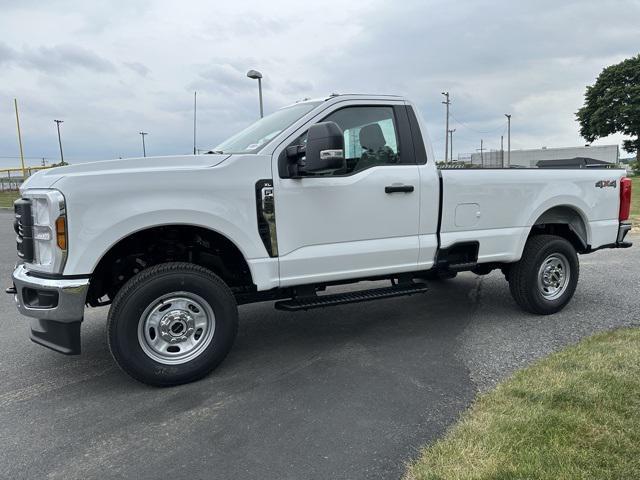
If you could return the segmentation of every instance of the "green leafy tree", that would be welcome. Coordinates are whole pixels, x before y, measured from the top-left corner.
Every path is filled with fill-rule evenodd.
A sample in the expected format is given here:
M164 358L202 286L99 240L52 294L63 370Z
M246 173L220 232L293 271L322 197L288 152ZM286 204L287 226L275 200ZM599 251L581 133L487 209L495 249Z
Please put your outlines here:
M596 139L616 133L621 133L632 138L623 142L623 149L629 153L636 153L636 164L640 163L640 54L614 65L604 68L593 86L587 86L584 105L576 114L578 120L580 124L580 133L587 141L592 142Z

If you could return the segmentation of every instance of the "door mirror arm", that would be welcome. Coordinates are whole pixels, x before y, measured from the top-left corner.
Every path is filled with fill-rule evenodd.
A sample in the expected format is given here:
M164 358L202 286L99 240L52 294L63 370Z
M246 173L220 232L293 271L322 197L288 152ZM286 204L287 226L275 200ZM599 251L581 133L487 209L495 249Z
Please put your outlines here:
M306 145L293 145L285 148L285 154L287 158L288 168L289 174L289 178L300 178L302 173L304 173L306 149Z

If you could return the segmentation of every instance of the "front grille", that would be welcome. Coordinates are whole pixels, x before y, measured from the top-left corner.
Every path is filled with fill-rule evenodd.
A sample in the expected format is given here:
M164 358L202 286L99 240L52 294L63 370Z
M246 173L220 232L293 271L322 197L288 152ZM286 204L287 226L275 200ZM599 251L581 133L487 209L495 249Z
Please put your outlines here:
M14 228L16 232L17 252L18 256L25 262L32 262L34 258L33 222L31 200L21 198L14 202L15 216Z

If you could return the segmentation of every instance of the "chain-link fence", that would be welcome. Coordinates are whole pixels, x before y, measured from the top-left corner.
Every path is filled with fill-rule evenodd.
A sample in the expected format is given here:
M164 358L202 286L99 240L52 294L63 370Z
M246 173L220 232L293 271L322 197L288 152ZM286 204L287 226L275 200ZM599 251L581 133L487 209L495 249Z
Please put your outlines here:
M0 169L0 191L13 191L18 190L26 178L27 178L37 171L44 169L51 168L51 166L28 166L23 169L21 168L10 168Z

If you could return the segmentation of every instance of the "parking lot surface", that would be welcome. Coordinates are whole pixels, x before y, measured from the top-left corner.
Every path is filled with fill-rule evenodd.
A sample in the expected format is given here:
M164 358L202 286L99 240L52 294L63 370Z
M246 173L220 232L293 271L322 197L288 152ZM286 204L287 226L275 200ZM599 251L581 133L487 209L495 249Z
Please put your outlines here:
M298 313L276 312L269 303L244 306L240 308L240 329L234 349L219 369L198 383L167 389L149 388L130 379L114 365L105 342L106 308L88 310L83 327L83 355L69 358L29 342L28 320L18 314L9 295L0 297L0 478L25 479L43 478L56 479L124 478L147 479L203 479L398 478L422 445L438 438L470 403L478 391L486 390L516 369L596 331L640 323L640 247L624 250L608 250L581 257L581 277L574 300L560 314L544 317L522 313L510 297L507 283L498 271L482 278L466 272L453 280L433 285L427 294ZM16 256L11 211L0 211L0 279L9 287L10 275Z

